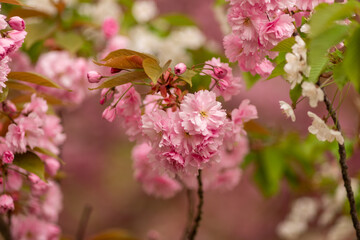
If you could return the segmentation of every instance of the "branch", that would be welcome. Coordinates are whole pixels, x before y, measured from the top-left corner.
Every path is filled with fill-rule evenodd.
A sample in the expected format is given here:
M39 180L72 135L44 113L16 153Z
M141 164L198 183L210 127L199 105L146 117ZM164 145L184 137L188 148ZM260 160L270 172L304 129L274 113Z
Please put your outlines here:
M356 207L353 190L352 189L351 184L351 180L349 176L347 171L348 167L346 163L346 152L344 144L337 143L339 148L338 150L340 158L339 161L341 168L342 176L344 183L345 188L347 193L347 197L350 205L350 213L352 220L354 228L356 232L357 239L360 240L360 224L357 216ZM324 100L327 110L329 113L335 125L336 129L337 130L341 132L341 126L337 117L336 113L332 107L331 102L327 96L326 93L323 88L322 89L324 93ZM319 86L319 82L316 84Z
M10 225L5 222L3 218L3 217L0 216L0 233L3 237L3 239L8 240L12 240L12 238L10 230Z
M201 176L201 170L199 170L197 178L198 184L198 190L197 192L199 201L198 204L197 209L197 213L196 217L194 221L194 224L190 232L188 240L194 240L198 230L202 217L202 208L204 203L203 188Z
M83 240L85 236L85 233L88 222L89 221L92 210L92 207L88 205L86 205L83 210L79 224L78 229L76 235L76 240Z
M194 197L193 193L191 189L186 189L186 195L188 202L187 201L188 207L188 216L186 224L186 227L183 234L181 238L181 240L187 240L187 236L188 237L192 226L192 222L194 217L194 212L195 208L194 203Z

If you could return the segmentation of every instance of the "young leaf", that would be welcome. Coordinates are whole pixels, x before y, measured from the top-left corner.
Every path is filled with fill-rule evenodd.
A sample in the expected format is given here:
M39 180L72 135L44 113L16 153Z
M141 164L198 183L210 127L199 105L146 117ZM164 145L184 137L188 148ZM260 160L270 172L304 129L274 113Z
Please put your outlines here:
M302 88L300 84L297 84L294 88L290 90L290 97L292 101L292 106L295 107L297 102L300 97L302 93Z
M344 63L340 63L336 65L333 70L333 77L335 82L340 89L342 89L348 81L347 75L344 69L343 64Z
M23 5L20 1L16 0L0 0L0 3L7 3L17 5Z
M10 72L7 77L10 79L22 81L32 83L43 86L55 88L63 89L61 86L51 80L46 77L36 73L28 72Z
M284 69L285 64L286 66L286 61L284 61L280 63L276 65L276 66L270 75L267 79L268 80L272 79L278 76L284 75L286 73Z
M312 39L310 43L309 52L309 64L311 68L310 72L309 81L313 82L315 83L322 72L328 61L328 49L335 45L341 41L345 38L349 31L349 26L343 25L334 25L325 31L320 35Z
M103 83L99 86L95 88L90 88L90 90L100 89L105 88L110 88L115 87L119 85L125 84L134 81L142 81L149 78L145 72L143 71L133 71L135 72L130 72L123 74L117 75L110 77L107 81Z
M178 77L186 82L190 85L191 88L192 86L192 79L197 73L195 71L188 69L183 74Z
M105 63L101 63L95 62L94 63L101 66L105 66L114 68L123 69L142 69L143 67L143 60L140 56L136 55L131 55L129 56L121 56L115 57L108 59Z
M289 37L291 38L288 38L280 42L272 49L271 50L271 51L282 52L290 52L292 51L292 47L296 42L294 37Z
M10 80L6 82L7 87L10 89L18 90L23 91L37 92L36 91L33 87L27 85L20 82Z
M32 152L27 151L29 152L27 152L23 154L15 154L15 158L14 159L13 164L31 173L33 173L38 176L38 177L44 181L46 181L44 174L45 173L45 169L43 161L35 154Z
M347 49L345 53L343 64L343 69L344 67L343 75L345 72L352 83L353 83L356 89L360 92L360 58L359 60L360 52L360 27L358 27L353 33L348 42Z
M89 239L92 240L138 240L135 238L130 236L126 231L120 230L114 229L116 230L109 230L93 237Z
M136 51L125 49L120 49L109 53L102 61L107 61L113 58L127 56L133 56L133 55L141 57L142 59L151 58L157 61L158 63L158 60L154 56L147 54L141 53Z
M340 3L328 4L324 3L317 6L314 13L311 18L310 23L309 22L311 28L310 37L315 37L320 35L334 24L335 21L345 19L351 17L355 12L355 11L360 9L360 3L355 1L349 1L344 4Z
M7 16L9 17L9 18L14 16L18 16L22 18L39 17L51 17L46 13L35 9L25 8L15 8L11 10Z
M81 36L77 34L74 32L57 32L55 36L55 38L57 45L68 51L72 53L76 53L82 46L84 42L84 41Z
M5 101L8 95L8 91L9 91L8 87L2 89L2 93L0 93L0 102L1 102Z
M158 62L150 58L148 58L143 61L143 66L144 70L147 75L152 81L155 85L157 81L162 74L163 73L163 69L159 66Z
M52 152L47 149L38 147L35 147L33 150L37 152L51 157L57 159L60 163L65 164L63 160L58 156Z
M253 75L249 72L242 72L242 75L245 81L246 85L246 86L248 89L252 87L261 77L260 75L256 74L255 76Z

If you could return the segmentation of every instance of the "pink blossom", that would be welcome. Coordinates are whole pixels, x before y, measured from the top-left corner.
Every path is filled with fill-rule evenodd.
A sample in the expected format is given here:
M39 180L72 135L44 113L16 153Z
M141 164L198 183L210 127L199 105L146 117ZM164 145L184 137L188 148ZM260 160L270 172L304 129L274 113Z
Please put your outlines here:
M15 30L22 31L25 29L25 23L23 19L17 16L14 16L9 19L8 23L11 28Z
M0 15L0 30L4 30L8 25L6 20L6 16L1 14Z
M34 112L40 116L44 115L48 110L48 106L46 100L45 100L42 98L37 97L34 93L31 97L31 101L28 103L24 104L24 108L22 111L22 113L27 114L33 112Z
M12 163L14 159L14 155L13 152L9 151L5 151L2 155L2 161L4 164L8 164Z
M242 41L241 40L239 36L234 34L231 34L224 37L223 43L225 50L226 57L232 62L236 62L238 60L238 56L242 53L243 49Z
M222 79L226 77L228 72L227 71L225 68L221 67L215 67L214 70L214 74L217 78Z
M116 109L112 106L107 107L104 111L103 110L102 117L105 119L110 122L113 122L116 117Z
M45 161L45 169L47 173L51 176L55 176L57 173L60 167L60 165L59 161L53 158L46 158Z
M258 117L257 110L255 106L254 105L250 105L250 100L246 99L242 101L239 107L239 108L233 110L231 114L233 122L238 125L243 125L243 123L247 122L253 119L257 119Z
M44 197L44 200L42 204L42 212L45 217L48 221L55 222L59 219L58 218L59 214L62 209L62 194L59 185L52 181L49 181L48 188L46 193Z
M182 121L182 125L187 132L191 135L197 134L201 134L205 136L210 134L220 129L224 125L226 117L226 113L222 108L221 103L216 101L216 94L205 90L201 90L193 94L188 94L184 97L183 101L180 106L180 110L179 115Z
M269 76L272 72L274 70L274 66L273 65L269 60L265 58L260 64L256 64L255 71L258 74L263 77Z
M293 24L294 19L287 14L282 14L274 20L263 25L261 27L259 37L260 35L260 43L268 49L270 49L277 45L279 42L287 38L291 37L295 29L294 25Z
M304 10L313 10L318 4L323 3L327 3L331 4L334 3L334 0L297 0L296 3L296 5L299 9Z
M3 214L9 211L13 211L14 209L14 202L12 197L6 194L4 194L0 196L0 213Z
M12 218L11 227L11 231L13 239L30 239L27 237L31 236L31 239L58 240L61 232L59 227L53 223L49 223L38 218L34 216L14 215Z
M8 79L7 78L8 73L11 71L8 65L8 63L10 59L8 56L3 57L5 58L1 58L0 63L0 93L2 93L4 88L6 87L5 83Z
M21 47L27 34L27 32L25 31L21 31L13 30L8 32L8 37L14 41L15 47L12 52L16 50Z
M172 123L170 118L168 114L164 111L159 109L157 109L152 112L147 113L142 116L142 131L144 135L148 138L148 140L154 144L159 145L160 147L166 144L170 141L169 139L172 127Z
M102 30L106 38L110 38L115 36L118 32L119 28L119 26L117 22L114 18L109 17L104 20L102 26Z

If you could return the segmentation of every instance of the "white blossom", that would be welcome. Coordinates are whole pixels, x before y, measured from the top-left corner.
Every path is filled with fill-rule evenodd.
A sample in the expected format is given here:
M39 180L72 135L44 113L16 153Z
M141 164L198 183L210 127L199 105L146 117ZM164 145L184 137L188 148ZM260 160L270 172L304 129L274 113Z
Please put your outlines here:
M310 32L310 25L309 24L305 24L301 26L300 31L306 34L309 34Z
M315 135L316 135L317 139L321 141L327 141L331 142L335 140L336 139L340 145L344 143L344 139L340 132L330 129L322 119L315 114L309 111L308 114L309 117L313 118L313 120L312 125L308 128L309 132Z
M285 77L287 81L291 84L291 89L293 89L296 85L297 84L301 83L302 79L303 79L303 75L307 77L308 77L310 72L310 68L307 64L307 54L305 42L298 36L295 37L296 42L292 47L292 53L288 53L285 55L286 61L287 62L284 67L284 69L286 73Z
M133 15L137 22L142 23L143 23L147 22L155 17L158 13L158 9L155 2L151 0L145 0L143 1L135 1L133 7L132 6L132 11Z
M314 84L310 82L303 82L301 86L302 88L302 96L310 98L309 99L309 105L314 108L315 107L317 107L319 101L323 101L324 99L324 95L323 91L319 88L316 87L315 84Z
M294 113L293 108L287 103L283 101L279 101L280 105L280 109L282 109L286 116L292 118L290 119L294 122L296 121L296 117Z

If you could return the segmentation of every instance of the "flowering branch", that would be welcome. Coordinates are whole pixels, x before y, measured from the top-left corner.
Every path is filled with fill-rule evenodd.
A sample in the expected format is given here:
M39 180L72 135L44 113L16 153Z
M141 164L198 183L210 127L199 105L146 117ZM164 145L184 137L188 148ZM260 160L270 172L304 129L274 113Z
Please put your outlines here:
M354 194L351 185L351 181L347 171L348 167L346 163L346 152L344 143L342 144L338 143L339 149L339 154L340 158L339 160L341 168L342 176L344 181L344 185L347 193L347 197L349 201L350 209L350 214L352 219L353 225L355 229L357 238L359 240L360 238L360 224L357 216L355 199L354 198ZM322 89L324 93L324 102L329 113L335 125L337 131L341 131L341 127L335 111L334 111L332 107L331 102L327 96L325 91L322 87ZM319 81L316 85L320 86Z
M199 200L197 208L197 213L192 230L190 232L188 240L194 240L198 230L202 217L202 209L204 202L203 192L203 188L201 176L201 168L198 173L197 179L198 183L198 192L197 190Z

